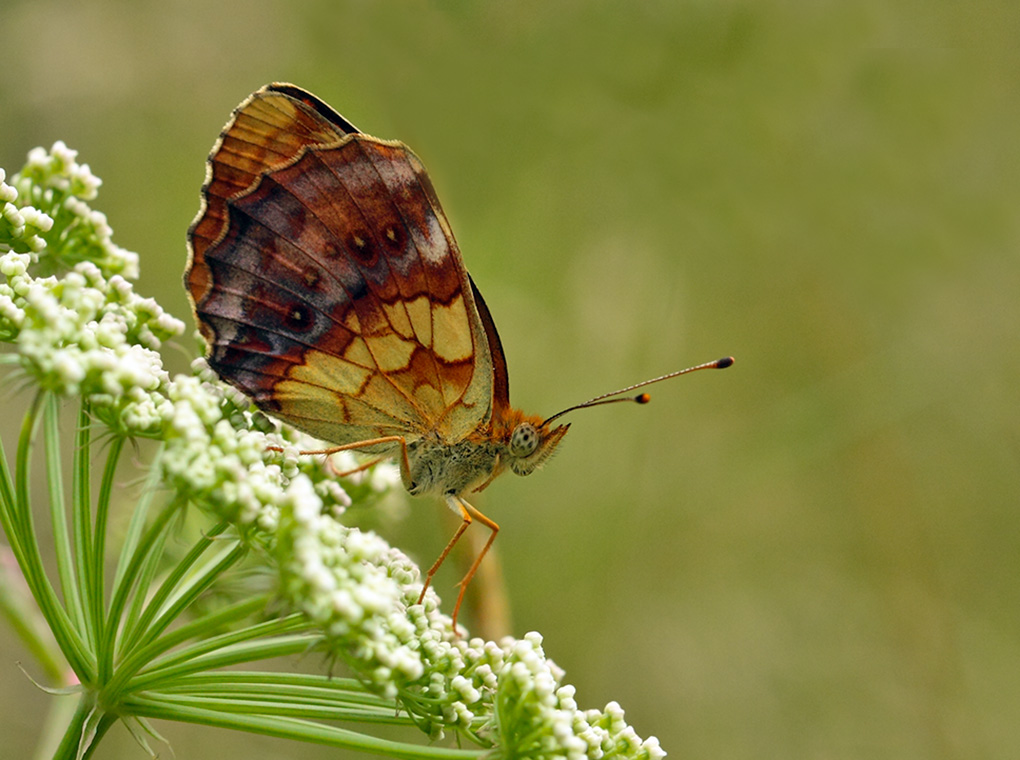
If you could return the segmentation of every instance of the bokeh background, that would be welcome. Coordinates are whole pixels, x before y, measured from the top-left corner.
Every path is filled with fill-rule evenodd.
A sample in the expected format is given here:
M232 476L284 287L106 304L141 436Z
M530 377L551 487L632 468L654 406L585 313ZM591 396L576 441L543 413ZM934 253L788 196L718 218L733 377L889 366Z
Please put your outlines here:
M556 461L528 480L505 476L478 503L503 526L498 545L516 635L538 629L585 707L620 701L640 735L656 734L674 758L1010 758L1020 756L1020 555L1018 397L1020 294L1020 45L1020 14L1009 3L767 2L314 2L78 2L5 0L1 5L0 165L14 172L32 146L64 139L105 182L99 200L121 245L141 253L141 290L184 318L185 230L197 210L206 154L232 107L269 80L289 80L314 91L368 133L406 141L427 164L468 263L501 328L517 406L543 414L640 379L731 353L738 363L725 373L702 373L655 388L649 407L616 406L579 413ZM28 757L49 699L16 668L30 659L8 630L0 628L0 732L6 757ZM162 724L179 757L326 758L338 752L206 729ZM448 535L440 505L419 500L389 537L427 563ZM116 729L96 757L141 757L126 731ZM167 358L181 370L194 343L187 338ZM437 587L452 601L453 571Z

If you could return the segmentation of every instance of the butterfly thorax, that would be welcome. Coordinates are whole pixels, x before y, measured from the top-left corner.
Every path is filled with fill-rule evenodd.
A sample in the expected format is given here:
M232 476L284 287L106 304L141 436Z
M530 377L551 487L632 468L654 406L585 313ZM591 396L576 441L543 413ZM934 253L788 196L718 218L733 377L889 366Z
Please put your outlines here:
M408 481L404 484L413 495L432 493L443 495L464 493L491 478L500 461L500 446L493 441L467 439L450 445L430 435L408 443L407 452L410 469Z
M491 481L508 469L519 475L528 475L543 464L551 455L570 425L552 427L542 422L541 418L528 416L512 408L497 410L488 425L480 428L461 440L453 443L445 442L436 434L428 434L407 444L409 471L405 477L405 485L412 494L434 493L439 495L460 494L484 489Z

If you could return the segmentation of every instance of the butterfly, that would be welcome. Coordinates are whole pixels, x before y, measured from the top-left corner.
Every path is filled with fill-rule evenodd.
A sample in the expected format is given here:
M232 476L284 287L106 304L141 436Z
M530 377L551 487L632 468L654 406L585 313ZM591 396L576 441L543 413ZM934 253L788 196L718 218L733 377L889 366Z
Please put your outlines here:
M692 367L591 399L546 418L526 414L510 406L506 358L490 311L466 269L449 224L422 163L403 143L367 136L316 96L292 84L272 83L253 93L235 109L208 158L200 212L189 229L189 259L184 279L200 331L208 345L207 361L221 378L244 392L261 410L329 444L322 453L350 450L396 459L404 486L412 494L438 494L461 519L461 524L425 577L419 604L443 560L475 519L491 532L462 581L452 617L453 630L466 589L500 528L465 499L465 494L480 491L506 470L523 476L534 472L554 453L570 426L551 424L568 411L615 401L647 401L649 396L622 397L640 386L699 369L729 367L731 358Z

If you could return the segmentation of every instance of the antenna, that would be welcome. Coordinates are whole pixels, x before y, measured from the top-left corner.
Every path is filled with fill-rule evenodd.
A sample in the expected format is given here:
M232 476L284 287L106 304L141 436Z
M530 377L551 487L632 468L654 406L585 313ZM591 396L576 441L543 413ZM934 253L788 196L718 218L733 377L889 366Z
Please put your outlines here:
M597 396L583 403L569 407L549 417L542 423L543 427L552 421L568 413L579 409L620 402L633 402L641 404L648 403L652 397L647 393L642 393L636 396L620 397L621 395L642 387L696 371L707 369L724 369L730 367L734 362L734 357L726 357L677 371Z

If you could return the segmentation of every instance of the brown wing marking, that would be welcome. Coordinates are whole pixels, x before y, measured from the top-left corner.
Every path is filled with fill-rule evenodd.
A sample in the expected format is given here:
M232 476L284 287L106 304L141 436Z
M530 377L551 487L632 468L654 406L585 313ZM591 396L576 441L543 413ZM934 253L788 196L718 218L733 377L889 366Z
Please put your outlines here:
M390 149L403 151L403 161L386 161L384 154L370 154L381 178L391 190L391 195L415 240L432 293L456 286L456 295L451 301L433 297L429 304L433 351L446 373L443 396L446 405L435 428L446 441L459 441L489 419L492 409L493 375L486 330L482 325L470 280L448 221L425 169L416 155L400 143L383 143ZM471 368L471 375L450 371L456 367Z
M288 163L306 146L334 143L357 130L337 113L312 95L292 85L276 83L261 88L239 105L222 131L208 159L200 211L189 230L190 255L184 282L196 302L211 288L209 271L205 264L205 251L224 231L226 224L226 200L250 189L263 173Z
M321 225L314 216L307 216L304 234L297 234L286 217L305 207L290 208L293 198L272 174L266 177L248 194L227 202L229 226L223 238L207 249L206 258L213 285L204 299L196 303L196 312L211 334L209 363L223 377L251 396L259 405L301 428L335 443L347 442L351 430L330 430L331 425L371 425L372 436L424 427L421 412L393 385L371 381L380 368L365 347L366 324L379 323L372 311L373 298L361 273L342 258L328 263L321 260L306 229Z
M488 414L488 375L475 372L475 342L482 334L470 295L465 297L466 274L442 211L422 188L420 163L404 145L359 135L332 149L311 149L300 161L268 178L289 190L291 198L302 201L304 209L279 207L278 231L293 238L303 250L320 252L338 268L347 272L353 267L362 276L368 291L351 301L373 362L420 412L426 429L439 428L442 435L454 435L469 422L449 431L437 423L452 405L476 427ZM480 389L470 407L462 404L472 386Z
M375 229L380 232L370 244L389 248L388 255L379 259L388 266L378 273L382 283L397 287L399 301L393 302L384 297L392 307L386 311L396 330L410 329L418 343L429 350L436 373L423 385L419 376L415 393L438 392L442 409L461 402L475 375L475 325L470 316L470 299L465 297L466 274L456 244L442 210L421 184L419 172L424 172L417 158L404 145L360 138L356 142L366 160L351 163L357 178L349 184L352 197L364 218L373 220ZM434 403L430 405L437 415L443 413ZM382 183L382 192L377 190L374 183ZM393 251L404 251L403 255L393 255Z

